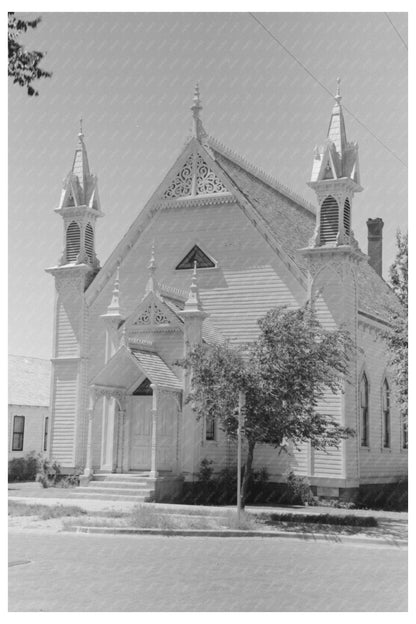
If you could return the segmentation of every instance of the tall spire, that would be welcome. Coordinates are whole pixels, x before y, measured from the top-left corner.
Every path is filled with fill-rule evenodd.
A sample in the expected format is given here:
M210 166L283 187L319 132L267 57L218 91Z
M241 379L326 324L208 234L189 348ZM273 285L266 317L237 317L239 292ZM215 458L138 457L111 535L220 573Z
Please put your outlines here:
M201 104L200 97L199 85L200 84L196 83L194 91L193 102L191 109L193 116L193 136L199 140L206 134L201 122L200 116L200 112L203 108Z
M87 197L89 189L90 177L91 178L86 147L84 141L84 135L82 125L82 117L80 120L80 130L78 134L78 144L76 148L72 168L72 173L77 178L82 191L83 199L83 203L87 205Z
M343 154L344 156L347 141L344 118L341 103L342 97L340 93L340 86L341 80L338 76L337 81L337 89L335 97L334 95L335 103L332 112L327 137L335 144L336 150L342 160Z
M185 311L201 311L201 304L199 296L199 291L197 281L197 263L195 260L190 289L187 301L185 303Z
M156 277L156 269L157 271L155 256L155 245L153 241L150 261L148 267L149 277L146 286L144 298L151 292L158 293L158 285Z

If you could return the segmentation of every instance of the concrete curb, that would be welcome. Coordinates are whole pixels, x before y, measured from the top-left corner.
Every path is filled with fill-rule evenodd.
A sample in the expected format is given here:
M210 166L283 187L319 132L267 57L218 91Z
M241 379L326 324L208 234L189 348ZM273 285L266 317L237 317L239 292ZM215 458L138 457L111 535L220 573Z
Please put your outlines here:
M217 530L179 529L163 529L120 527L99 527L75 525L74 526L65 528L62 532L67 532L91 534L124 535L178 536L193 537L249 537L299 539L305 541L321 541L333 543L353 543L370 544L376 546L393 546L407 548L408 544L407 540L399 540L384 538L360 537L344 535L343 536L319 534L308 534L296 532L272 531Z

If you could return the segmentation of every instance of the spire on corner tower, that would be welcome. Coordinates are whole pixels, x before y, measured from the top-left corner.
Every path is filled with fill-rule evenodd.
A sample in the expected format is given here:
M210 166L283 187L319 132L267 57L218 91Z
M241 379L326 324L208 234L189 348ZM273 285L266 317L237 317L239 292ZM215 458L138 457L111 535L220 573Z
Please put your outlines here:
M194 91L193 102L191 109L193 116L193 135L196 139L200 140L206 134L201 122L200 116L200 112L203 108L201 104L200 97L199 85L200 84L196 83Z
M98 192L97 177L90 172L81 118L77 144L71 169L64 181L60 201L56 212L61 215L64 221L64 228L65 248L60 261L60 265L84 264L91 267L96 271L99 267L99 263L95 253L95 233L96 219L102 216Z
M340 91L340 78L338 78L334 105L332 111L326 140L323 145L315 147L311 179L308 185L316 191L319 205L315 233L311 243L313 247L348 245L354 242L351 227L351 208L354 194L361 191L358 156L358 143L347 141L345 125L341 102L342 98Z
M342 107L341 103L342 97L340 94L340 84L341 80L338 76L337 81L337 91L334 97L335 101L332 111L332 113L327 135L329 140L333 142L339 155L342 157L345 151L346 143L347 143L345 125Z

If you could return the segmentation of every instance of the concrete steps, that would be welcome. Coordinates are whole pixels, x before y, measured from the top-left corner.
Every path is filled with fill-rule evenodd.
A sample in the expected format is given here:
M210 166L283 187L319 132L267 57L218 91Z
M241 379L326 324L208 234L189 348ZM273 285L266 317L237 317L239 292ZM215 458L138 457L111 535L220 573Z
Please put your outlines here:
M110 473L95 473L91 481L86 485L77 487L73 493L73 497L87 498L105 500L111 501L116 500L134 502L140 503L154 496L155 488L155 479L149 477L147 473L130 473L126 474Z

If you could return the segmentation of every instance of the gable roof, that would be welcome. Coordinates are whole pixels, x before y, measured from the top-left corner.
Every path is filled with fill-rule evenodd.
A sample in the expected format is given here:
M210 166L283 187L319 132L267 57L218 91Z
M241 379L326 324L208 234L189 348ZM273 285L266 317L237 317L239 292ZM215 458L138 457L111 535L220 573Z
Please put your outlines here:
M240 204L244 203L251 214L251 221L256 220L262 233L305 289L307 284L307 265L298 250L307 247L315 229L316 217L316 210L314 206L267 174L258 169L230 150L212 137L205 136L202 143L193 138L187 143L172 167L134 222L127 233L110 256L100 272L90 285L86 292L87 302L91 304L111 276L121 258L127 254L141 234L146 224L163 203L163 193L169 188L178 166L182 166L191 152L203 153L208 164L230 189L229 193L224 193ZM365 262L361 262L358 271L358 309L387 322L389 317L388 308L397 308L398 302L393 292L379 275ZM187 197L176 201L188 201Z
M50 360L23 356L8 355L8 404L13 405L42 406L49 406L50 402L50 384L51 364Z

